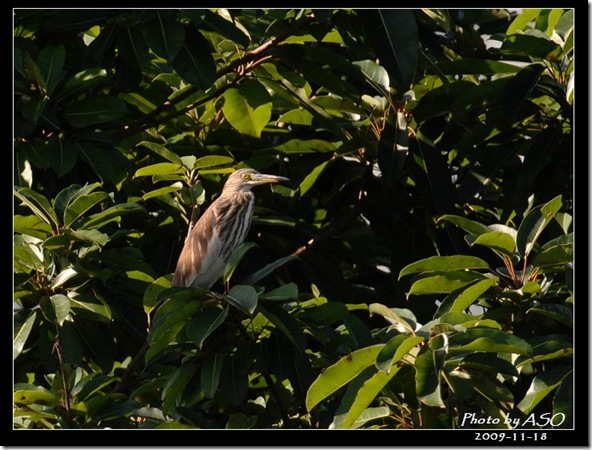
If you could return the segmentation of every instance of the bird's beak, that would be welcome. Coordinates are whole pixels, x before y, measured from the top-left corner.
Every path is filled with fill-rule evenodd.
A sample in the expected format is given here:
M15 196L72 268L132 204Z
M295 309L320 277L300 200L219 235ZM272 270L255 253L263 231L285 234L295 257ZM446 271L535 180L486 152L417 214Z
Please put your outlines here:
M284 177L280 176L265 174L257 174L255 175L254 175L251 181L258 185L260 184L273 183L277 183L286 181L290 181L289 178Z

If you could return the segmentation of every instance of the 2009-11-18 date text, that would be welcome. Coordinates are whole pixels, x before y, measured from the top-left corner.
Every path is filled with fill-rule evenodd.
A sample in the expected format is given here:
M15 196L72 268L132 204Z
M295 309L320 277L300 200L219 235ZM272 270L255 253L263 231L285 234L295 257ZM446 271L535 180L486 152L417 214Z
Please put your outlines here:
M530 443L540 441L545 441L547 438L547 432L538 433L540 432L475 432L475 441L492 441L503 442L505 441Z

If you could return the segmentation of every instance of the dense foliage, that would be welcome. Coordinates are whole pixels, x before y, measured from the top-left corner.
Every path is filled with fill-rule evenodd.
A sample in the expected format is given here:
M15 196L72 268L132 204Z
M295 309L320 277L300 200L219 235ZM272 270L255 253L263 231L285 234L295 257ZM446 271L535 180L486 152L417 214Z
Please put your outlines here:
M573 427L572 165L573 161L573 9L508 10L237 10L18 10L14 10L14 426L20 428L565 428ZM256 189L257 203L251 232L213 291L170 287L194 204L203 209L218 195L229 171L246 166L291 178L289 183Z

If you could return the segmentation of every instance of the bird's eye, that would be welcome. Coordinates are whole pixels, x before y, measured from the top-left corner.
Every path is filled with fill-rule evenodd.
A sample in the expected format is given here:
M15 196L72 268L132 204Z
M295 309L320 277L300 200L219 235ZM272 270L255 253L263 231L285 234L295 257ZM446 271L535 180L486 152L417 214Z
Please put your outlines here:
M246 181L251 180L251 175L248 173L244 173L246 174L242 174L241 178Z

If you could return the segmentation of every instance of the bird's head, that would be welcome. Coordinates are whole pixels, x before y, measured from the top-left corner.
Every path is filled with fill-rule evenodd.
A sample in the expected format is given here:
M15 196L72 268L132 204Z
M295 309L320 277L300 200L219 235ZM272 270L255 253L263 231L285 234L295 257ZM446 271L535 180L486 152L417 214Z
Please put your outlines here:
M224 191L238 192L239 191L249 191L252 187L263 184L276 183L289 180L288 178L279 176L260 173L254 169L248 168L246 169L239 169L232 173L227 180L224 186Z

